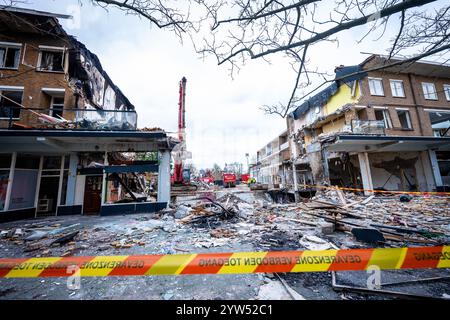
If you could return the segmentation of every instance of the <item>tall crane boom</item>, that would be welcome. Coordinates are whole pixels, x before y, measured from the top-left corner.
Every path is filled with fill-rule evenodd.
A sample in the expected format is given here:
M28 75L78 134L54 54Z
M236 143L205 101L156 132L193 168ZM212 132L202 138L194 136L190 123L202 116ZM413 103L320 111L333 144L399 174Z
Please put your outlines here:
M178 136L181 146L179 150L179 156L175 157L174 170L174 183L179 184L183 183L183 155L186 151L185 138L185 130L186 126L185 119L185 99L186 83L187 81L185 77L183 77L179 84L179 101L178 124Z
M179 84L179 108L178 129L178 133L180 141L184 141L184 131L186 127L185 118L185 95L187 78L183 77Z

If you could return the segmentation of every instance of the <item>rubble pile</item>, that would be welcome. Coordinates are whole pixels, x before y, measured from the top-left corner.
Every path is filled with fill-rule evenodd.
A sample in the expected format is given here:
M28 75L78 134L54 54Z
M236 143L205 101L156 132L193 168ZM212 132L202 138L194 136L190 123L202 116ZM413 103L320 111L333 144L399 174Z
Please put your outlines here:
M0 239L5 239L10 241L19 246L23 246L24 252L38 252L34 255L38 257L50 254L50 248L58 247L62 249L58 252L62 256L67 256L72 255L77 250L75 239L80 238L81 225L79 223L62 227L59 223L48 225L45 223L31 223L23 225L23 228L12 228L8 230L4 230L0 231Z
M302 214L321 218L335 225L336 230L345 232L350 231L357 240L369 243L374 243L387 241L392 242L402 242L408 244L425 244L436 245L448 243L450 231L450 206L448 197L414 197L408 196L406 201L404 196L359 196L352 193L344 193L339 190L330 190L312 198L312 202L304 204ZM310 212L312 206L316 206L314 212ZM379 237L374 238L377 233Z
M217 251L226 252L252 251L303 250L352 249L358 248L415 246L448 244L450 240L450 215L449 198L444 197L388 196L364 196L338 190L318 191L315 196L297 203L274 203L265 191L248 191L244 193L228 191L205 193L199 192L199 196L184 202L172 204L170 209L166 209L154 214L106 217L64 217L51 217L32 223L17 222L5 227L0 225L0 250L3 256L26 256L30 257L51 256L96 255L167 254ZM315 289L334 291L329 277L320 277L319 283L314 280L317 274L294 275ZM292 286L296 285L293 275L280 275ZM330 296L325 292L321 292L325 296Z

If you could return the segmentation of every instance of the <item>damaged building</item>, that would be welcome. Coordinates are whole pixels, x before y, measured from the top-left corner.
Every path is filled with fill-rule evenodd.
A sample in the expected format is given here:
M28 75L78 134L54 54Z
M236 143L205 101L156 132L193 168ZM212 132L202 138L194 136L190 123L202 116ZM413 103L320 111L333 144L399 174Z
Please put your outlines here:
M166 207L170 197L170 153L176 143L160 129L150 130L138 130L137 125L137 114L133 105L113 82L104 70L97 56L90 51L79 41L65 32L58 20L70 17L46 12L2 6L0 10L0 221L12 220L51 215L84 214L97 214L106 215L119 213L152 212Z
M275 188L291 186L293 182L292 177L292 167L290 162L291 155L287 131L285 130L279 135L262 148L257 151L256 162L251 168L251 176L255 178L259 183L266 184L271 188Z
M291 158L298 190L313 185L332 185L369 190L408 191L448 191L450 187L450 66L427 62L415 62L401 63L401 60L391 59L378 55L372 55L357 66L340 66L335 69L335 80L323 90L306 100L289 115L287 123L291 152Z

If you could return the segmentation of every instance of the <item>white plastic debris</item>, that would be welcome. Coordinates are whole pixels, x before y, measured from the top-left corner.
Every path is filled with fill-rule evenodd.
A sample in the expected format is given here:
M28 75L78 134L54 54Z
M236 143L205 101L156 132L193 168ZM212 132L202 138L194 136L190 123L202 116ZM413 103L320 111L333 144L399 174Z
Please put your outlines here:
M325 240L313 235L305 235L300 239L299 243L303 246L309 250L325 250L333 248L338 249L333 244Z
M181 219L189 215L192 210L191 208L183 205L180 205L174 215L175 218L177 219Z

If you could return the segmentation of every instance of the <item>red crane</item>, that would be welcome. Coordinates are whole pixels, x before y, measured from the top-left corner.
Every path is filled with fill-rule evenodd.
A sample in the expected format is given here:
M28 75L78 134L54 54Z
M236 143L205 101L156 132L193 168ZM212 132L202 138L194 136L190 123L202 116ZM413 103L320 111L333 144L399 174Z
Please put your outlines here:
M178 137L180 144L179 154L175 157L174 162L174 178L173 180L175 184L189 183L190 182L185 180L187 179L183 179L183 157L186 151L185 134L186 123L185 122L185 98L186 84L187 80L184 76L179 83L179 101L178 124Z

